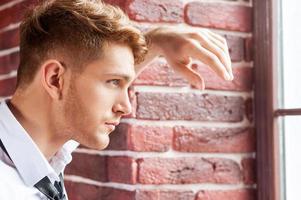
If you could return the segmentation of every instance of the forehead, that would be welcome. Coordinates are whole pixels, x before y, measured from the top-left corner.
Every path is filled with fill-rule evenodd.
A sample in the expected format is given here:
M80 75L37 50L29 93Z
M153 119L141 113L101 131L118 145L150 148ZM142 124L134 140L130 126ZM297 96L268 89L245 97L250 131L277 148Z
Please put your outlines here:
M134 57L131 48L126 45L114 43L108 43L106 44L105 44L102 50L102 56L98 59L89 64L88 68L87 66L87 70L91 73L95 73L97 75L101 75L118 74L123 75L129 77L129 79L133 79L135 78Z

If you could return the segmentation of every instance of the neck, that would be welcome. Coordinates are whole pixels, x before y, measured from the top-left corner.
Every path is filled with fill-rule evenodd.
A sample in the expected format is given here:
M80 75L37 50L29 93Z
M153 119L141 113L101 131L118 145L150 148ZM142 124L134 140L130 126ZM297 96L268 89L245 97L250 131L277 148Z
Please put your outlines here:
M16 93L12 98L8 105L11 111L15 117L36 144L47 160L51 159L67 140L60 137L59 136L58 130L54 129L55 125L51 120L51 108L44 105L50 104L45 98L44 101L40 99L42 98L37 97L35 93L30 92L28 93L32 95L27 95L26 92L22 92L22 95Z

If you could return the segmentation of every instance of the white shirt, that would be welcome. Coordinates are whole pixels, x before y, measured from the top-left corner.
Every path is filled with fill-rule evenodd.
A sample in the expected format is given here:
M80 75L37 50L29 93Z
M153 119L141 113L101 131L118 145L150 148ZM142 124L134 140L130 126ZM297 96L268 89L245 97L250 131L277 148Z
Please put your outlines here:
M63 146L49 162L47 160L26 131L16 119L7 105L7 100L0 101L0 138L10 157L10 159L0 147L0 200L37 200L46 199L48 198L33 186L47 175L53 184L55 181L59 181L59 174L64 172L65 166L71 162L72 158L71 153L75 150L79 143L71 140L64 144Z

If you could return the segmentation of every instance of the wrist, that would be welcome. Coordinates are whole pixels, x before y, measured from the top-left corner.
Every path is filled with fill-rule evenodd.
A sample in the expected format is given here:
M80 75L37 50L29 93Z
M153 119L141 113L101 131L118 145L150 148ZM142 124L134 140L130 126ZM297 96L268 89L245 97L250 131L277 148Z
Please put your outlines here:
M162 43L162 37L164 28L162 27L157 27L159 28L155 28L149 31L145 34L145 37L148 49L149 49L149 52L151 52L157 56L161 56L162 54L162 47L161 49Z

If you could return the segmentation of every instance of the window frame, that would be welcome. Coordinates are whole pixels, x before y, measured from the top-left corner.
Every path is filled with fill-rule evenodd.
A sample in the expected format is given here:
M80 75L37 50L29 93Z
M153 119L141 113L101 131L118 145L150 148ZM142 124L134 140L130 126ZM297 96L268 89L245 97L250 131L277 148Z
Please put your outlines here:
M253 15L254 21L253 25L254 49L257 49L254 53L254 101L255 123L257 146L256 154L257 162L257 200L281 200L282 195L281 190L281 177L280 138L280 126L279 117L281 116L296 115L301 115L301 109L279 109L278 96L278 67L280 63L278 57L278 48L282 45L278 43L278 32L279 30L278 23L280 15L278 4L278 0L253 0Z

